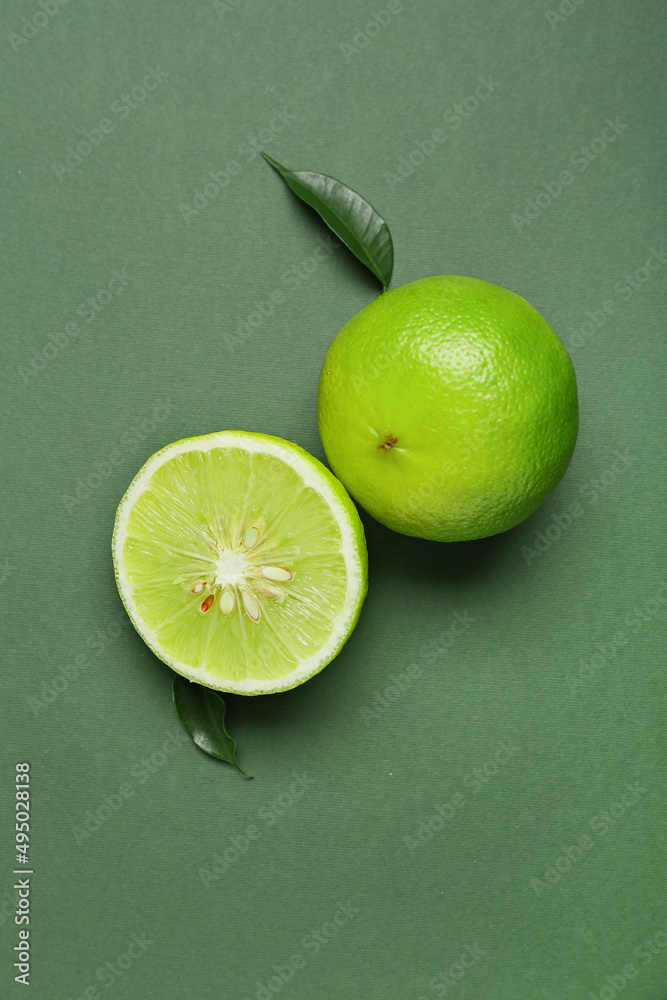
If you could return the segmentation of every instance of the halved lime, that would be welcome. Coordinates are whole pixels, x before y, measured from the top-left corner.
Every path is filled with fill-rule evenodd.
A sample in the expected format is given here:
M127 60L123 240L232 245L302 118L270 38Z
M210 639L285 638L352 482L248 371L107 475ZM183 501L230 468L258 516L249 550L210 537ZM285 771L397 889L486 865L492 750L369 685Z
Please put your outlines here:
M355 626L367 588L367 556L363 530L357 511L344 488L319 461L292 443L273 437L243 432L227 431L174 442L152 456L137 474L120 503L116 517L112 546L118 590L133 624L154 653L177 672L205 686L246 695L269 693L294 688L321 670L337 654Z

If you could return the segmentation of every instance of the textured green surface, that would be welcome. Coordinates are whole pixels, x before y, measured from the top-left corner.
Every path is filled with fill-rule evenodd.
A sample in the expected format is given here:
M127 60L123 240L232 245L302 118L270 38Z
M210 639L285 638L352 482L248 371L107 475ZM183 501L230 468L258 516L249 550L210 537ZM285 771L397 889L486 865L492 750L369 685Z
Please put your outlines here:
M364 48L354 49L355 31L387 7L345 1L326 5L162 2L68 3L15 52L9 36L39 5L6 0L2 5L1 132L3 514L0 541L4 642L2 815L13 814L13 764L27 758L33 768L33 999L77 998L93 987L116 1000L220 996L254 1000L278 967L291 976L278 995L289 1000L456 997L465 1000L604 1000L632 964L625 1000L664 1000L667 947L647 961L643 940L665 942L664 672L665 554L657 522L661 482L664 350L662 169L664 9L657 1L584 3L556 21L557 3L407 2ZM401 537L369 522L370 590L358 627L337 661L300 689L268 699L229 698L228 721L252 783L199 752L179 734L167 672L130 627L115 590L108 545L116 504L143 460L168 441L234 426L290 438L322 457L314 421L317 379L326 348L340 327L377 292L377 281L328 240L317 219L252 150L251 140L285 163L338 176L369 199L391 226L397 252L394 284L437 273L466 273L515 289L537 307L571 349L580 387L581 431L573 462L557 491L529 521L497 539L448 547ZM22 995L12 980L11 828L4 818L0 996ZM60 168L84 129L100 144L69 173ZM134 108L117 103L157 68L168 75ZM583 840L581 855L553 886L544 881L550 867ZM128 951L131 935L146 936L123 976L103 969ZM439 128L437 144L412 173L407 158ZM442 977L466 950L469 970L450 988ZM313 933L329 922L339 930L319 947ZM607 148L591 147L612 121ZM114 131L93 134L107 118Z

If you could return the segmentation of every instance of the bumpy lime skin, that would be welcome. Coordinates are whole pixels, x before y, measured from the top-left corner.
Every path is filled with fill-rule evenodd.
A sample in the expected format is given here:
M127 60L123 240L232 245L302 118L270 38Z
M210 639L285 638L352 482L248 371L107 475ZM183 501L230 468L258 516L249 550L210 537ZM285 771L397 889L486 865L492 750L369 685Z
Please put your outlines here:
M535 511L560 481L570 462L579 429L576 376L565 347L547 321L523 298L500 286L477 279L454 275L424 278L396 288L376 298L344 326L328 349L320 377L318 399L318 426L329 464L354 498L377 520L400 533L440 541L461 541L486 537L514 527Z

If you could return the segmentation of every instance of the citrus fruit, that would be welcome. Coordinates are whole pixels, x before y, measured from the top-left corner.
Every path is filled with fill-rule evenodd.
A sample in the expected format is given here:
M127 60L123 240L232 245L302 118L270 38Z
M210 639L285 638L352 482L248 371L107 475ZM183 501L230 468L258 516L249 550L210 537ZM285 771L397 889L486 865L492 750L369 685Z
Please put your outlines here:
M259 434L228 431L173 442L147 460L125 493L117 511L112 546L118 590L135 628L157 656L182 675L211 688L252 696L293 688L321 670L337 654L355 626L367 588L367 558L363 529L356 509L343 487L320 462L291 442Z
M382 294L351 319L337 335L326 356L319 382L318 421L321 438L331 467L358 503L380 522L404 534L443 541L471 540L510 529L531 514L555 487L566 470L575 445L578 426L577 390L573 366L562 342L541 315L517 293L481 280L459 276L438 276L414 281Z

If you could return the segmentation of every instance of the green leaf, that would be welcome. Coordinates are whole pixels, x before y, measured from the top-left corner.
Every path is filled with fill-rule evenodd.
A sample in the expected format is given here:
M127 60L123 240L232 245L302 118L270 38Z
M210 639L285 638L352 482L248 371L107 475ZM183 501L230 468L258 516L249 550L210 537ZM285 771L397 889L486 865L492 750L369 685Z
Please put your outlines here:
M189 681L183 676L176 674L173 681L173 700L180 721L197 746L212 756L235 765L239 771L249 777L241 768L235 757L236 742L228 733L225 727L225 702L218 693L210 689Z
M283 178L292 191L307 204L318 212L325 222L359 259L381 281L384 291L391 279L393 268L393 244L388 225L369 203L354 191L339 181L327 175L308 171L290 171L263 152L263 157Z

